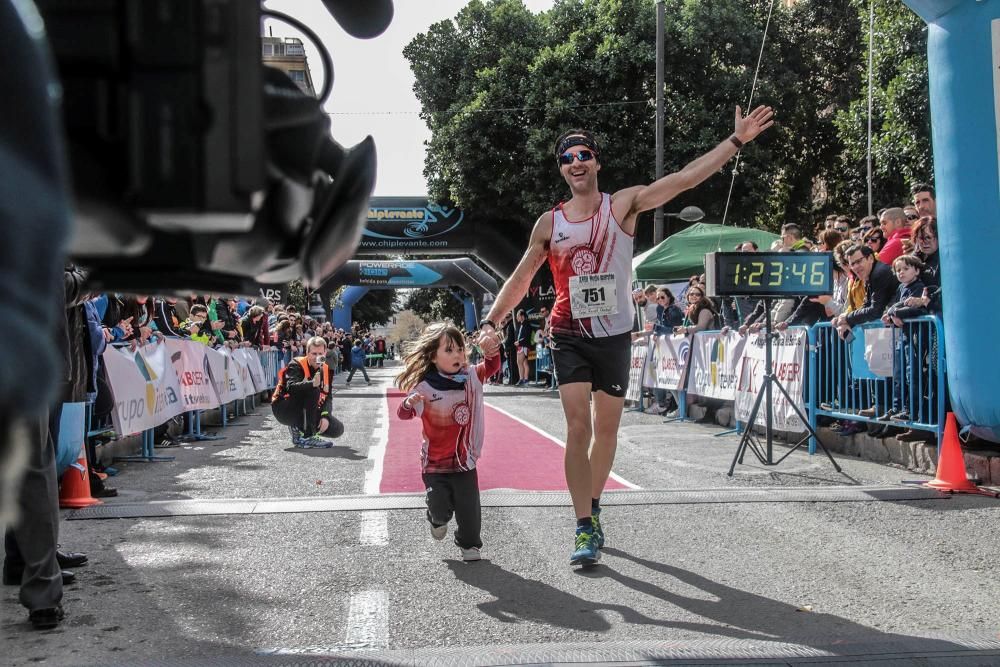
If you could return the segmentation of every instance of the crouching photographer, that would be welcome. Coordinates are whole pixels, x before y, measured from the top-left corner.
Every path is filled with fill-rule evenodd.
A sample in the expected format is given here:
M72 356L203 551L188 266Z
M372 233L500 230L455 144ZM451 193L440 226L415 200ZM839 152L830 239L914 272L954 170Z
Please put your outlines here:
M293 445L300 448L332 448L332 442L322 439L321 435L335 439L344 433L343 424L331 415L332 396L331 391L332 371L326 363L327 342L321 337L311 337L306 344L306 357L294 357L279 373L277 385L271 400L272 410L278 422L288 427Z

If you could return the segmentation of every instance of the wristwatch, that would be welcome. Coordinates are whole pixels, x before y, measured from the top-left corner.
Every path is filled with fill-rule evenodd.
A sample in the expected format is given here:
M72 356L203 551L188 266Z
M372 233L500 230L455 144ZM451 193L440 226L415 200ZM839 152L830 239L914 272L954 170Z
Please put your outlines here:
M495 332L497 329L497 325L493 321L488 319L489 318L485 318L479 322L479 327L481 328L487 325L491 327Z

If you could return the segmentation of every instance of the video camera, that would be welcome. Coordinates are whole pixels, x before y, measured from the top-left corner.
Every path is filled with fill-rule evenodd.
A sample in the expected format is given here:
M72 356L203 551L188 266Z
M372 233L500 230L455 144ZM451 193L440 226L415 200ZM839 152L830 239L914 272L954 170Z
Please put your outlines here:
M319 100L304 94L286 73L262 64L262 16L278 14L247 0L37 0L55 56L63 93L63 108L76 208L76 233L69 254L88 270L92 289L156 293L165 290L256 294L261 287L301 278L307 287L317 287L352 255L362 233L375 180L376 154L371 136L352 148L343 148L330 135L330 121ZM326 7L347 33L360 38L375 37L387 27L393 15L392 0L323 0ZM322 44L316 40L326 65L327 92L332 82L333 68ZM292 23L311 36L307 26Z

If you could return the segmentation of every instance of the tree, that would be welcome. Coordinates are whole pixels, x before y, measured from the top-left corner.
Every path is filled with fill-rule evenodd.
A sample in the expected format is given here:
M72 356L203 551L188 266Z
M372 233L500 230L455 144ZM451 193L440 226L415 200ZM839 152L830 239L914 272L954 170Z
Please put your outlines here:
M414 39L403 52L413 67L422 114L432 133L424 166L431 196L463 206L485 223L502 227L523 243L538 215L569 195L553 160L553 141L563 130L576 127L594 130L602 146L602 189L609 191L653 180L655 149L655 9L648 0L582 0L556 3L550 11L532 15L519 0L472 0L453 20L442 21ZM773 8L753 102L775 106L777 125L742 151L739 172L733 182L731 167L671 202L668 211L697 203L712 221L721 219L733 183L726 223L775 229L785 221L810 222L814 215L831 211L859 213L864 196L864 113L868 0L829 2L802 0L787 8L771 0L665 0L665 172L676 171L730 133L734 105L745 105L755 74L768 13ZM899 2L879 2L876 33L877 109L876 159L880 197L897 197L905 181L929 177L930 155L927 138L925 38L921 23ZM638 227L636 250L649 246L652 232L647 213Z
M911 183L932 181L933 167L930 124L926 29L922 19L900 2L875 2L872 138L873 178L873 209L895 205L908 200L908 188ZM844 149L839 165L842 176L831 189L833 197L850 204L855 214L867 213L867 72L863 69L859 95L847 109L837 114L836 124ZM868 49L867 32L870 0L852 0L852 5L864 20L864 30L859 32L857 45L867 67Z
M569 194L555 166L552 143L566 128L583 127L596 131L602 147L602 188L609 191L654 180L655 13L649 0L591 0L557 3L550 11L533 15L517 0L473 0L451 21L439 22L404 49L416 76L415 90L432 133L425 168L432 196L454 202L525 239L538 214ZM771 0L666 0L665 171L676 171L731 133L733 107L747 101ZM784 57L795 52L793 40L803 31L791 29L796 13L776 8L755 99L778 107L780 125L746 148L733 191L728 221L741 224L785 222L789 212L811 208L811 169L802 176L800 167L819 151L805 152L800 147L810 141L818 104L829 106L828 96L842 92L837 84L824 97L803 96L801 81L811 80L807 67L826 67L825 59ZM670 202L671 210L698 203L712 220L721 218L730 189L730 170ZM648 244L652 237L651 224L640 224L637 248ZM823 146L836 141L828 118Z
M464 306L447 289L439 288L414 289L410 292L404 304L404 308L408 309L427 321L440 321L451 320L459 326L464 326Z
M398 347L405 342L415 340L426 326L426 322L419 316L411 310L404 310L395 315L395 324L388 334L387 339L390 343L395 343Z
M364 329L385 324L392 316L395 309L395 290L385 289L374 289L367 292L352 309L353 320L359 322Z

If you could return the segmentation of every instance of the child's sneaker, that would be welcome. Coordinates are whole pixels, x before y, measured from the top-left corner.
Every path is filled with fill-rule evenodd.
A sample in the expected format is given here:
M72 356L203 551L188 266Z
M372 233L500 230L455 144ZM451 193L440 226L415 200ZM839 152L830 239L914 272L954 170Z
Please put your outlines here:
M429 523L431 536L438 541L443 540L447 533L448 526L445 524L439 526Z
M461 548L460 546L462 560L468 562L477 561L481 560L481 551L479 547Z
M601 556L598 545L597 540L592 528L588 529L579 526L576 533L575 550L571 555L570 562L571 565L594 565L599 561Z

